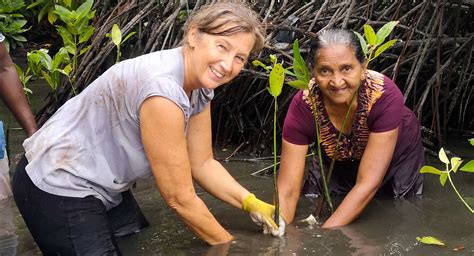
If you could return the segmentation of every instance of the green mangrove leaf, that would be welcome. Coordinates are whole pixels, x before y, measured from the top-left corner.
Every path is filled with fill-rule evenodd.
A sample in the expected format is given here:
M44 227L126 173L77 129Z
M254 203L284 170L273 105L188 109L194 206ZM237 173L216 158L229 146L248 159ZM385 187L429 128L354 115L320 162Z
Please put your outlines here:
M470 161L466 163L463 167L460 168L461 171L468 172L474 172L474 160L470 160Z
M88 46L82 49L80 50L82 51L80 51L78 56L80 56L86 52L91 48L91 45L88 45Z
M387 23L384 26L378 30L376 35L377 39L377 45L379 45L383 43L388 35L391 33L394 28L399 22L400 21L391 21Z
M82 18L87 16L91 9L93 4L93 0L88 0L82 4L78 7L76 11L77 15L77 19L82 19Z
M270 57L269 55L272 64L275 65L277 61L277 59L276 55L272 54L270 54Z
M66 28L61 26L57 26L57 31L58 31L60 35L63 40L64 45L67 46L71 46L75 45L74 41L73 36Z
M462 164L463 160L461 158L457 157L453 157L452 159L451 157L451 164L452 170L456 173L460 165Z
M296 74L288 70L288 69L292 69L294 67L289 67L285 69L284 72L287 76L288 75L296 77Z
M416 239L420 242L424 244L436 245L441 246L446 246L443 242L436 238L431 236L426 236L424 237L416 237Z
M437 175L441 175L443 172L438 169L431 166L424 166L420 169L420 173L429 173Z
M256 67L260 66L261 67L265 69L266 71L270 72L270 68L265 65L265 64L258 60L253 60L252 63L253 66Z
M293 70L296 75L296 78L304 82L306 81L309 82L310 78L309 70L308 69L305 62L301 55L299 46L299 42L296 38L293 44L293 57L294 55L293 64Z
M301 89L303 90L308 89L308 83L307 83L304 81L299 80L296 80L288 82L288 86L289 85L296 89Z
M468 142L472 145L470 146L474 146L474 138L470 138L472 139L468 139Z
M70 64L68 64L63 70L67 77L68 75L69 77L69 75L72 70L72 65Z
M27 41L26 37L25 37L21 35L11 35L12 38L19 42L25 42Z
M375 46L377 41L377 38L374 30L370 25L366 24L364 25L363 25L365 37L366 37L368 45L373 46Z
M49 74L42 70L41 71L43 77L46 81L53 91L56 90L56 84L54 84L54 83L49 75Z
M283 65L280 63L276 63L270 73L269 79L270 89L270 94L274 97L278 97L281 93L282 88L284 83L284 79L285 77Z
M30 9L42 4L44 4L45 0L36 0L38 1L33 1L32 3L28 5L26 9Z
M375 59L377 57L382 53L392 46L393 44L397 42L397 39L392 39L394 40L391 40L378 47L373 58Z
M440 161L446 164L449 164L449 160L443 148L441 148L438 155L439 155L439 157Z
M58 14L57 16L53 11L49 11L48 14L47 19L48 17L48 21L50 24L54 24L58 18Z
M69 56L66 48L62 47L55 55L52 60L52 64L51 68L52 70L57 69L60 67L63 62L66 62L66 60L69 60Z
M112 40L115 45L118 46L121 44L122 38L122 34L120 29L118 25L116 24L114 24L112 28L111 35Z
M71 7L72 5L72 0L63 0L64 4L68 7Z
M60 5L55 5L55 8L54 13L58 15L62 21L63 21L67 24L72 22L72 20L73 12L68 10L68 9Z
M88 26L83 33L82 32L79 39L79 43L82 43L87 41L93 34L95 29L93 28L95 27L89 26ZM113 36L112 34L112 38L113 40Z
M51 3L47 3L40 11L38 14L38 18L37 22L40 23L40 22L47 13L48 15L48 12L53 12L54 10L54 9ZM38 4L43 4L43 2L38 1Z
M445 184L448 176L447 172L443 172L440 176L440 183L443 187Z
M138 32L132 31L134 32L131 32L124 37L126 38L123 39L121 44L125 43L130 37L137 33Z
M368 53L368 48L367 43L363 37L358 32L354 31L354 32L357 36L359 39L364 55L367 55Z

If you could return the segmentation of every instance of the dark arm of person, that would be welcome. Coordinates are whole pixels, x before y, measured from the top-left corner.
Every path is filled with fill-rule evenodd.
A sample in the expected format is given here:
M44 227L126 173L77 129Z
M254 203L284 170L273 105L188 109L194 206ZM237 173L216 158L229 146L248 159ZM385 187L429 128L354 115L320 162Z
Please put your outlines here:
M201 199L196 194L193 184L191 168L187 147L187 143L184 132L184 114L180 108L173 102L163 97L151 97L144 101L140 110L140 127L142 140L147 157L158 188L161 194L170 208L174 210L183 221L195 234L208 243L212 245L219 244L231 241L233 238L217 221Z
M36 121L31 111L16 70L11 58L4 44L0 42L0 97L11 111L16 119L25 131L27 136L30 137L37 129Z
M301 145L293 144L283 139L282 142L282 154L279 171L277 182L279 193L280 210L286 222L290 223L294 220L296 208L299 198L304 174L304 170L306 159L306 154L308 150L308 145Z
M368 142L360 163L355 186L350 191L345 197L334 213L330 217L322 226L324 228L329 228L343 226L348 224L358 217L375 195L381 184L390 164L396 144L398 135L398 128L386 132L374 133L370 133Z

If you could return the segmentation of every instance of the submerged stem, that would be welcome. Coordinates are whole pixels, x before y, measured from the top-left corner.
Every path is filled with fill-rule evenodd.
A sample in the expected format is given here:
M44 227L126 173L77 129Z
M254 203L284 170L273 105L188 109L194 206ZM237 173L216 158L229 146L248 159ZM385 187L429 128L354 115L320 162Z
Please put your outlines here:
M275 200L275 205L274 220L277 225L279 225L279 198L277 182L277 154L276 149L277 151L276 134L277 112L278 108L277 103L277 97L274 97L274 113L273 134L273 145L274 165L273 172Z
M457 195L458 197L462 202L470 211L472 213L474 213L474 211L467 202L466 202L458 191L453 182L450 175L450 171L445 172L447 173L448 179L453 189Z

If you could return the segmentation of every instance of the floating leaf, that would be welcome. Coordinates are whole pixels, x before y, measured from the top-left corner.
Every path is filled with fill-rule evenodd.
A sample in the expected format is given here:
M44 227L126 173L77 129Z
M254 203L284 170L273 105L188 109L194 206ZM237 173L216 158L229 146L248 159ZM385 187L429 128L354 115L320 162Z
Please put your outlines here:
M444 186L446 182L448 175L446 172L443 172L440 176L440 182L442 186Z
M441 175L443 172L438 169L431 166L424 166L420 169L420 173L430 173L432 174Z
M470 146L474 146L474 138L470 138L472 139L468 139L468 142L472 145Z
M470 160L469 162L464 165L464 166L460 168L461 171L468 172L474 172L474 160Z
M424 237L416 237L416 239L420 242L424 244L429 244L433 245L446 246L443 242L436 238L431 236L426 236Z
M449 164L449 160L443 148L441 148L438 155L439 155L439 157L440 161L446 164Z
M457 157L453 157L452 159L451 157L451 162L452 170L456 173L460 165L462 164L463 160L461 158Z

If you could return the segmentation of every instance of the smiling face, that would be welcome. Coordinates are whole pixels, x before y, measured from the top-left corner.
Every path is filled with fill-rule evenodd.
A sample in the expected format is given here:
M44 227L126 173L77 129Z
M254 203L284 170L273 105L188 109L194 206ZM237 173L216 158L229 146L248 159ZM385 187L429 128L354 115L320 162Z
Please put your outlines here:
M333 106L344 105L348 106L350 103L352 95L357 89L361 81L365 78L366 64L359 61L356 57L354 51L350 46L343 44L333 44L320 48L317 52L315 58L315 66L313 72L314 77L323 95L325 103Z
M194 89L201 88L213 89L234 79L242 69L246 63L250 53L253 48L255 43L255 39L254 35L250 33L242 32L224 36L207 34L201 32L193 28L189 31L187 44L184 49L185 61L185 90L189 92Z

